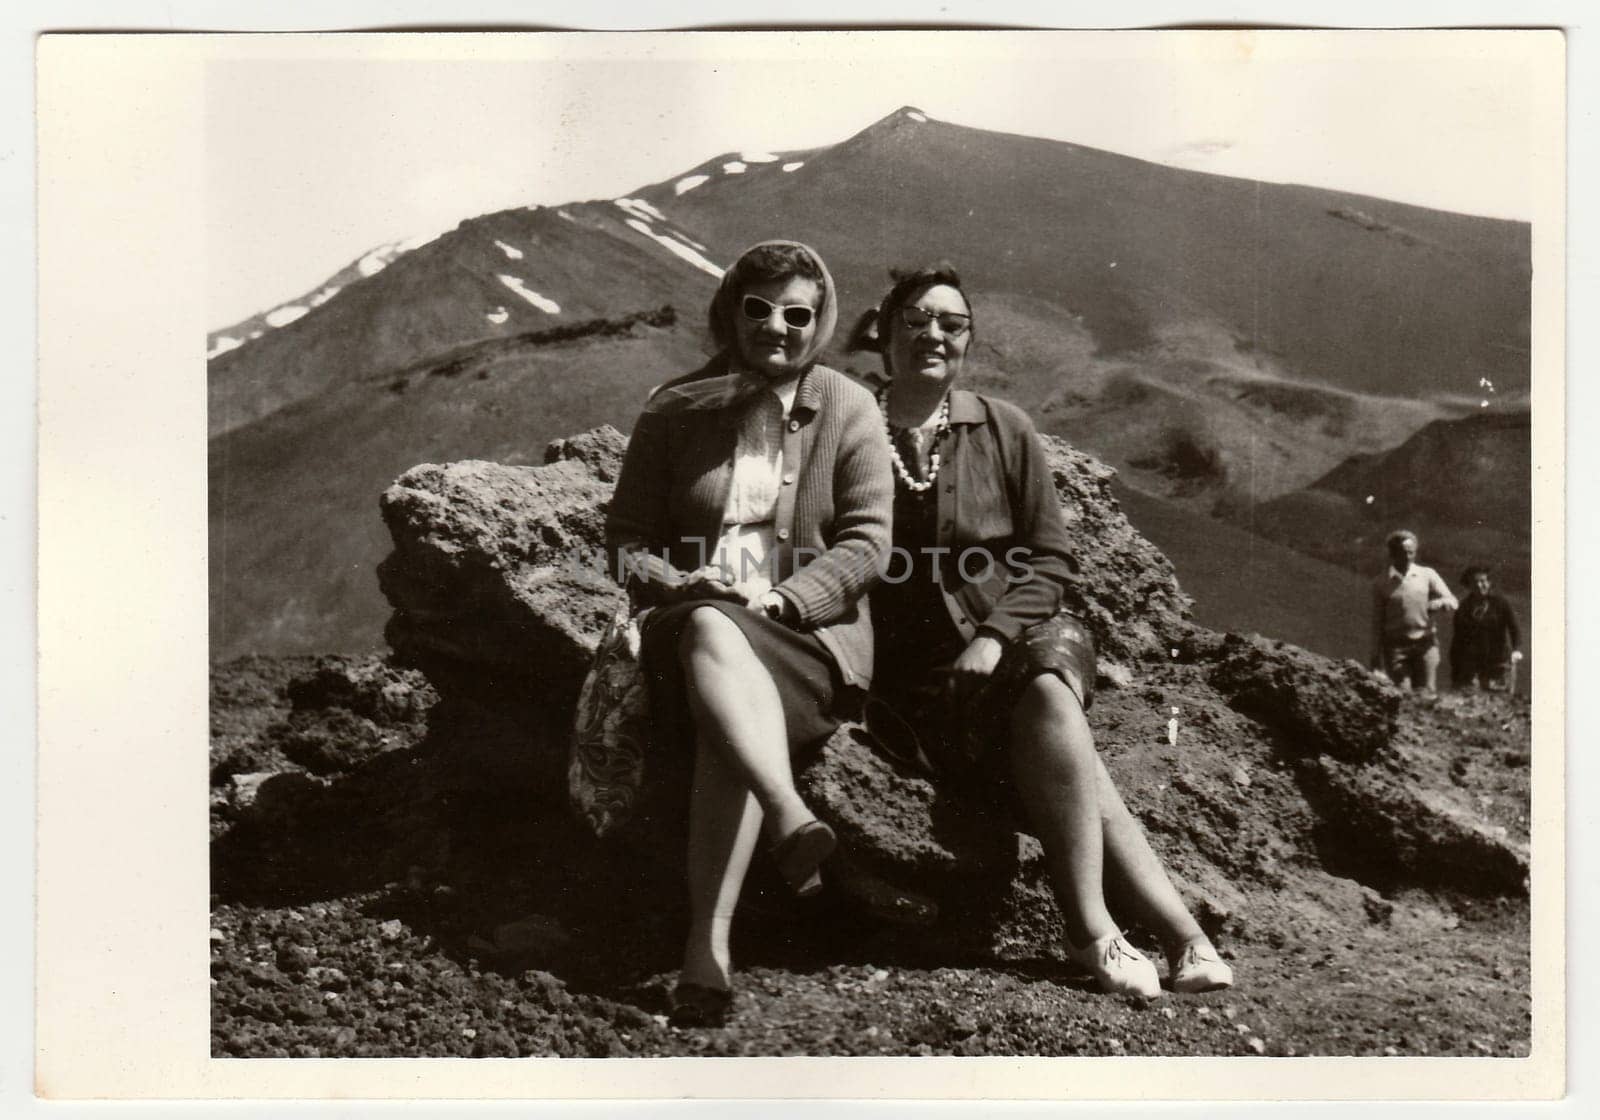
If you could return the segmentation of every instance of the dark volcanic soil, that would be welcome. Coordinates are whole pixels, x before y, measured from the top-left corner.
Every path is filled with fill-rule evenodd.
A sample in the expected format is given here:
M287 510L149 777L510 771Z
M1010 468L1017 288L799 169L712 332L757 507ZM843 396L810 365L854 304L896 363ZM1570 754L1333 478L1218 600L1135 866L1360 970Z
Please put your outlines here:
M1470 897L1384 877L1374 864L1348 868L1361 882L1331 878L1302 854L1310 836L1296 767L1274 754L1225 755L1239 721L1186 665L1154 666L1132 687L1104 691L1091 713L1101 747L1129 802L1178 876L1204 880L1202 861L1235 875L1238 899L1202 914L1238 974L1234 990L1200 996L1167 995L1150 1005L1103 996L1056 960L953 960L924 934L876 924L833 893L802 904L780 894L758 861L736 931L740 992L728 1027L704 1031L671 1029L664 1018L683 915L633 875L621 854L589 839L566 818L533 820L518 792L486 786L427 743L425 713L434 696L421 678L371 659L244 659L215 667L212 688L212 1043L215 1056L621 1056L783 1054L1527 1055L1530 1035L1527 898ZM1528 711L1497 696L1405 703L1398 740L1451 744L1413 762L1419 780L1471 790L1487 822L1525 840L1528 823ZM1173 822L1161 802L1168 789L1223 780L1232 784L1231 820ZM1173 705L1184 712L1179 748L1169 748L1160 715Z

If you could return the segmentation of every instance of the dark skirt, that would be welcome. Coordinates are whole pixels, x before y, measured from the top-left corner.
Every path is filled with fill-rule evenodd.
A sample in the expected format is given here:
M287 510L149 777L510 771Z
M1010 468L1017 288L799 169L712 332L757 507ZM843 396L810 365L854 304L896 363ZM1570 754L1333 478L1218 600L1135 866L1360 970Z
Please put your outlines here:
M914 678L879 675L874 688L874 703L868 709L868 725L891 756L933 778L951 780L973 793L989 794L1009 804L1014 798L1006 749L1010 738L1010 717L1028 685L1039 675L1051 674L1061 678L1087 712L1092 703L1096 658L1092 635L1079 617L1064 612L1029 628L1008 643L992 676L975 694L952 708L944 693L944 679L960 650ZM891 651L882 651L881 662L893 663Z
M833 656L815 634L798 632L736 602L710 599L689 601L652 609L642 620L640 658L649 686L653 730L658 742L674 741L692 750L694 730L678 649L683 626L694 609L715 608L738 627L773 680L782 705L791 756L806 754L821 746L859 699L857 690L843 687Z

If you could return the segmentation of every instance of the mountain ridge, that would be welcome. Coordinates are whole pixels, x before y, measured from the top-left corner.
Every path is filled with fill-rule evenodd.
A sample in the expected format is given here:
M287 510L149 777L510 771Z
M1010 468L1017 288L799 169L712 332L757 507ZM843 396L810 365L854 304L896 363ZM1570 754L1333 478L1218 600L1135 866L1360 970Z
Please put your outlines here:
M878 356L845 352L846 326L882 293L887 266L948 256L963 269L978 317L966 384L1017 401L1046 433L1063 436L1119 469L1123 485L1199 517L1235 513L1305 489L1351 458L1391 451L1432 421L1460 419L1484 382L1513 400L1526 391L1527 227L1313 188L1253 183L1061 142L947 124L907 106L830 147L780 152L727 152L622 197L483 214L355 279L314 309L209 362L215 653L368 649L376 639L375 525L352 530L393 475L417 462L509 456L604 422L627 430L649 387L701 362L709 347L702 315L722 268L749 242L777 235L815 244L835 273L844 324L823 360L865 380L877 375ZM550 348L516 341L582 321L612 321L671 307L672 324L633 328L626 338L575 339Z

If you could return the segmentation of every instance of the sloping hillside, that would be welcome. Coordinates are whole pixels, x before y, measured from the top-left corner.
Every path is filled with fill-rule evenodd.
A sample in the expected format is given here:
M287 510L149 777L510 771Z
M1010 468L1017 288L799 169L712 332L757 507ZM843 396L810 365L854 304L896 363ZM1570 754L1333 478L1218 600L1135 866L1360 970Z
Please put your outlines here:
M388 547L376 501L401 472L419 463L470 457L509 463L536 462L545 445L557 435L617 420L616 411L637 411L650 387L700 360L696 332L670 325L659 313L633 320L605 321L608 328L564 342L540 335L466 348L433 364L376 374L341 385L210 440L211 647L225 657L266 650L296 653L372 649L380 643L386 608L373 571Z
M961 266L976 296L979 327L969 362L969 384L1022 403L1041 425L1117 466L1126 485L1199 513L1248 510L1307 486L1353 456L1386 452L1430 422L1462 415L1461 394L1487 377L1510 395L1527 386L1528 227L1310 189L1276 186L1179 170L1069 144L962 128L905 108L836 146L793 153L729 153L624 198L478 216L423 246L384 245L305 296L209 339L212 651L216 654L371 649L381 613L370 573L380 554L372 501L398 472L420 461L513 455L559 434L606 421L627 431L647 387L701 360L703 309L723 266L748 242L779 235L814 242L835 269L847 321L881 294L887 265L947 255ZM675 310L673 327L635 322L625 337L572 337L574 323L618 320L665 305ZM843 330L828 360L863 375L876 371L876 355L843 353ZM1345 563L1296 530L1277 539ZM1170 550L1181 572L1190 561L1182 543Z
M1063 142L1028 138L946 124L907 107L832 148L721 172L682 195L672 180L635 192L725 258L753 240L781 234L812 240L834 269L848 306L866 307L882 289L886 264L946 256L964 267L980 297L1025 296L1045 300L1080 317L1101 356L1132 353L1194 323L1219 325L1251 360L1293 376L1360 392L1416 397L1438 392L1469 392L1484 375L1510 393L1526 388L1530 261L1528 225L1453 214L1320 189L1277 185L1177 169Z
M215 436L349 382L432 361L460 346L663 305L700 309L708 298L716 279L685 256L698 255L691 245L649 225L643 234L627 223L647 223L622 205L606 203L561 208L506 211L463 222L456 230L399 257L384 269L343 288L336 296L290 323L213 360L210 365L210 432ZM662 248L663 239L679 246L679 254Z
M1453 421L1435 421L1389 452L1351 458L1306 489L1274 499L1239 515L1238 520L1252 531L1358 572L1376 571L1383 562L1383 539L1394 528L1409 527L1421 535L1425 552L1453 583L1467 563L1491 564L1503 589L1524 594L1529 590L1531 523L1531 416L1527 410L1486 411Z

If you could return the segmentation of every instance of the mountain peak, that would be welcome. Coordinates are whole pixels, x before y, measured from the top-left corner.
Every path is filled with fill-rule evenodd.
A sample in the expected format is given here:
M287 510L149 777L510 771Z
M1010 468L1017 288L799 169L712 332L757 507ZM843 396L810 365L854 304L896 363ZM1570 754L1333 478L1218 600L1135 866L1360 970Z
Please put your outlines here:
M929 122L932 118L915 106L905 105L869 125L837 146L836 150L848 150L864 141L893 136L900 137Z

